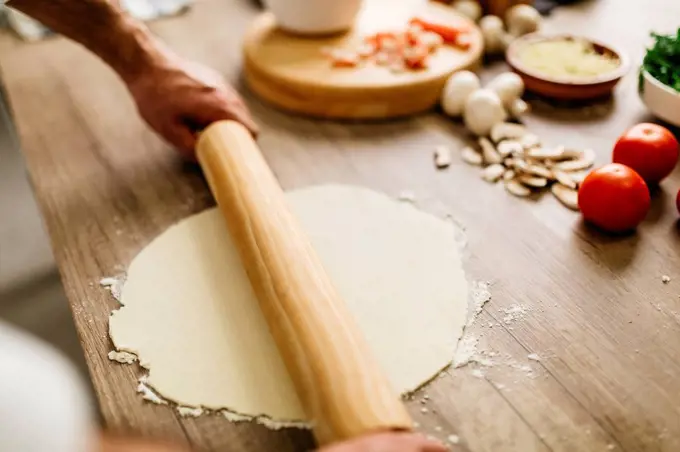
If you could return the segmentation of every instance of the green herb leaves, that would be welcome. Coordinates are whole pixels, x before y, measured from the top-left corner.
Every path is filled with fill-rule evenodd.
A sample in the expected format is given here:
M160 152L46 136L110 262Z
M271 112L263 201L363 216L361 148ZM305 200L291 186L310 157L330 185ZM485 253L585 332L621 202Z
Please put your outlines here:
M680 92L680 28L675 35L662 35L655 33L651 34L655 41L654 45L648 50L643 62L643 70L645 70L656 79L666 85Z

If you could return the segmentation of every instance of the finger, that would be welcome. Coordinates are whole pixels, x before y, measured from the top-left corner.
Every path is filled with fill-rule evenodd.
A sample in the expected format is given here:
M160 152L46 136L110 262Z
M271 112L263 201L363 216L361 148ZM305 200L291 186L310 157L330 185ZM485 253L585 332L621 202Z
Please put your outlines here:
M197 120L201 125L204 128L217 121L224 120L233 120L243 124L255 137L259 132L259 128L250 113L246 105L241 102L231 101L220 97L212 98L212 101L207 103L197 110Z
M162 136L182 154L186 159L195 160L195 154L196 136L195 134L188 125L181 121L177 120L166 125L161 132Z
M318 452L446 452L448 449L442 444L436 441L426 439L423 435L401 432L387 432L368 435L352 440L332 445Z
M413 451L424 452L447 452L448 448L438 441L429 439L420 434L414 433L399 433L400 438L394 437L393 442L408 443Z

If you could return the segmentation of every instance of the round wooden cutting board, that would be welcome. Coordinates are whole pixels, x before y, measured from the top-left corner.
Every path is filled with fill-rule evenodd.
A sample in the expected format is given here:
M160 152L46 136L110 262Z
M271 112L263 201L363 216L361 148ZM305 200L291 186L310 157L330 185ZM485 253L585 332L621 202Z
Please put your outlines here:
M311 116L340 119L383 119L414 114L433 108L437 103L446 80L452 72L474 67L480 62L483 51L483 41L480 31L475 25L448 6L424 0L367 0L353 30L342 35L330 37L302 37L289 34L278 29L271 13L264 13L255 20L246 35L244 44L245 78L251 89L263 99L284 110ZM428 69L395 73L388 68L370 64L352 68L335 68L321 50L328 47L354 48L365 36L379 31L402 30L413 16L445 24L467 24L471 30L470 35L472 44L467 51L445 45L428 58Z

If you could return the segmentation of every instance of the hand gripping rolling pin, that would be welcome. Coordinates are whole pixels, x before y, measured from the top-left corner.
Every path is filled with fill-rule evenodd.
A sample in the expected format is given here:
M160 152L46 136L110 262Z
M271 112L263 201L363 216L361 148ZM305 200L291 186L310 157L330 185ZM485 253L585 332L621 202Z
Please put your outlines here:
M320 445L387 430L411 430L412 422L402 403L375 360L353 318L328 277L301 227L289 210L282 190L248 131L241 124L231 121L220 121L209 126L198 139L196 154L212 192L225 219L262 310L307 415L312 421L313 431Z

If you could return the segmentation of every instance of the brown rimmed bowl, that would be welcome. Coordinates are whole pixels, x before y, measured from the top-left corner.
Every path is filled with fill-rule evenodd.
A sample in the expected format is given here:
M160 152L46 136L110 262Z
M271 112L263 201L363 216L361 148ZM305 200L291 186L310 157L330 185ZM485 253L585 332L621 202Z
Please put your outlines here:
M616 85L628 71L631 63L626 55L612 47L588 38L565 34L557 35L545 35L534 33L514 40L510 45L506 54L507 61L511 68L523 78L527 90L546 97L566 101L570 100L581 101L609 96ZM615 57L620 63L617 69L607 73L588 78L578 77L555 77L527 67L519 58L519 53L525 46L538 42L558 40L574 40L576 39L589 41L597 53Z

